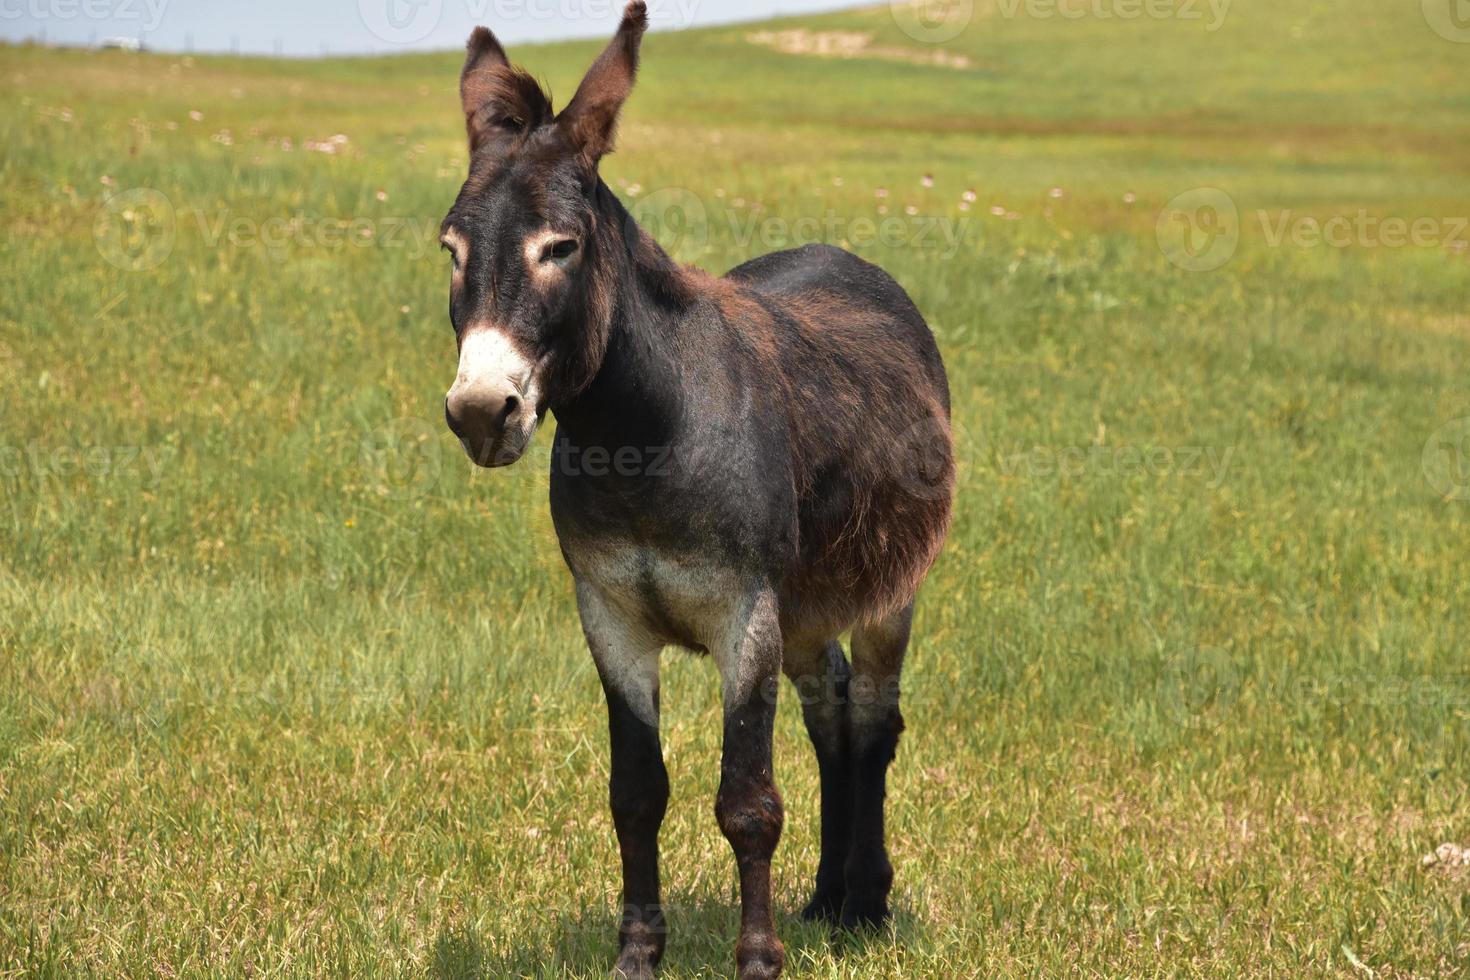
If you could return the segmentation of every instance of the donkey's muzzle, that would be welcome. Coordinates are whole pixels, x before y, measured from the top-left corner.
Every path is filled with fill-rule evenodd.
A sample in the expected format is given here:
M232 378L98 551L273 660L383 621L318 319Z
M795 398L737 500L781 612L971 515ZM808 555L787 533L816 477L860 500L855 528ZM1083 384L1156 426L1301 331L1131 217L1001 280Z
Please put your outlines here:
M519 391L507 380L502 385L457 385L448 392L445 403L445 415L448 426L464 447L466 452L477 465L489 467L507 465L520 457L529 438L526 423L528 414L534 414Z

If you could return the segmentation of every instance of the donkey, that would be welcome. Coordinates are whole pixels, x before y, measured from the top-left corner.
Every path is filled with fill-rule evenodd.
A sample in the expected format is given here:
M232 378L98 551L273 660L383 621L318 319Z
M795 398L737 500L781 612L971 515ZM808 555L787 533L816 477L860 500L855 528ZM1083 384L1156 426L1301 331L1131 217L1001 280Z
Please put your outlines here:
M618 115L633 86L647 16L644 2L632 2L615 35L559 114L530 75L510 64L498 39L482 26L471 34L460 86L470 151L469 174L442 226L442 244L452 255L450 314L458 342L458 372L444 404L447 423L477 465L504 466L521 457L548 409L555 412L549 503L563 556L573 576L580 619L608 702L611 754L610 803L624 874L616 976L651 977L666 946L656 841L670 791L659 740L659 657L670 645L712 655L723 679L723 749L715 815L738 866L742 919L735 954L740 978L777 977L786 958L773 924L770 865L783 825L783 804L771 771L778 671L795 681L820 768L821 848L814 892L802 915L852 929L885 921L893 874L884 841L885 778L902 729L898 686L917 588L940 551L950 520L954 473L946 376L934 337L903 289L883 271L836 247L810 246L756 258L719 278L676 264L637 224L599 176L599 160L612 150ZM837 640L851 631L851 662Z

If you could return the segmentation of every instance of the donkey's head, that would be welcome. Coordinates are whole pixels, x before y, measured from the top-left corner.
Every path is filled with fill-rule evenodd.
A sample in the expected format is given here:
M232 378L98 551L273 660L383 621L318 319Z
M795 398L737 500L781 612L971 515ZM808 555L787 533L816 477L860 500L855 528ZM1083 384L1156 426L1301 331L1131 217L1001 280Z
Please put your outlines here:
M621 240L621 230L598 211L598 162L612 147L618 113L632 87L647 19L644 2L631 2L613 40L588 71L571 101L558 115L533 77L510 64L495 35L481 26L471 34L460 88L470 147L469 175L441 228L442 244L453 256L450 311L459 350L458 374L446 398L446 421L473 460L483 466L506 465L521 457L546 409L574 397L595 376L607 348L615 274L605 255Z

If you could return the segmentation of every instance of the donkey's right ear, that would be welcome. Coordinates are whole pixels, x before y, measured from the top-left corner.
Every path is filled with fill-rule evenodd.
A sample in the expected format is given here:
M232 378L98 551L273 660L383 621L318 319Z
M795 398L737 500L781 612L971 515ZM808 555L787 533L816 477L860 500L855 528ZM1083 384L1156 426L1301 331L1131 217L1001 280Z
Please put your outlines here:
M502 46L491 31L482 26L474 29L468 40L466 60L460 77L460 91L471 155L485 142L496 137L517 137L546 122L551 116L551 103L535 80L523 71L512 66Z

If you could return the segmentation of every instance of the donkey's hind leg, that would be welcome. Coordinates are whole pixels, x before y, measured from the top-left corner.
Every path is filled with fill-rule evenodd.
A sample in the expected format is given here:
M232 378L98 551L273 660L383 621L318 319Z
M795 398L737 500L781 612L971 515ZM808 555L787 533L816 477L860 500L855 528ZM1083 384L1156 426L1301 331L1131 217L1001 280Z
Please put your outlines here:
M899 679L909 637L913 608L912 603L880 622L856 627L852 639L852 675L849 685L848 731L853 799L851 842L845 865L846 896L840 919L842 927L876 926L885 921L889 913L888 900L894 873L885 847L884 808L887 769L895 754L899 738L904 726L899 707Z
M839 643L834 640L799 649L787 648L783 668L794 685L801 704L806 728L816 753L820 776L820 858L813 895L801 913L804 920L838 921L846 893L845 868L851 837L852 787L848 740L847 698L850 667Z

